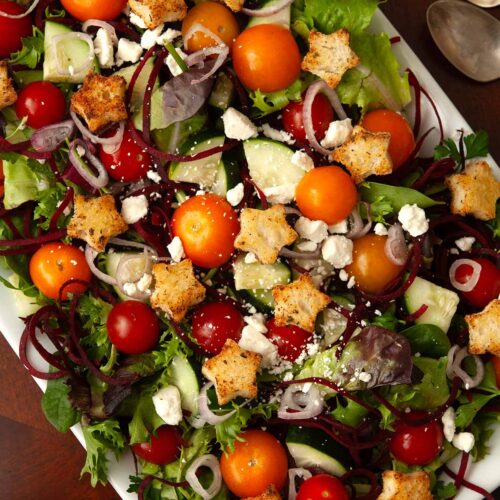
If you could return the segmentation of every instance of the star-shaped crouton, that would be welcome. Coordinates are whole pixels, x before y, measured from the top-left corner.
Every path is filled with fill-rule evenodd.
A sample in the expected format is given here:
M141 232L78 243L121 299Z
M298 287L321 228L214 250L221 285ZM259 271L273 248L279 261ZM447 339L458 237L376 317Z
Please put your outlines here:
M223 0L223 3L227 6L234 12L240 12L243 7L245 0Z
M344 165L350 173L355 183L360 183L367 177L371 175L386 175L391 173L393 169L393 163L388 151L391 134L382 132L370 132L360 126L355 126L351 138L335 150L331 155L331 159Z
M488 304L484 310L478 313L464 316L469 328L469 345L468 349L471 354L484 354L488 352L496 356L500 356L500 300L496 299Z
M270 484L260 495L253 497L247 497L242 500L281 500L281 496L279 492L273 484Z
M4 61L0 61L0 110L11 105L15 103L17 99L17 94L15 90L11 79L8 73L8 66L7 61L3 60Z
M202 371L203 375L210 381L214 383L219 404L223 405L239 396L250 399L257 397L257 386L256 375L261 363L262 357L260 354L242 349L233 339L227 339L220 353L209 359L203 364Z
M428 473L421 471L413 472L407 474L391 470L385 470L382 475L383 481L383 490L377 500L432 500L433 497L430 490L430 479Z
M292 243L297 239L298 235L286 221L284 205L275 205L265 210L261 210L246 208L242 210L240 220L240 232L235 240L235 247L241 250L254 253L262 264L273 264L276 260L282 248Z
M350 37L349 32L345 29L341 29L331 34L326 35L316 31L311 31L309 35L309 51L304 58L302 62L302 69L310 72L316 75L325 81L331 88L335 88L340 82L345 72L350 69L355 67L360 63L360 59L350 47Z
M67 228L67 233L70 237L84 240L96 251L101 252L104 250L110 238L114 237L126 231L128 226L121 215L116 209L114 197L111 195L107 195L96 197L76 195L74 202L74 212Z
M155 282L153 292L151 298L151 305L155 308L160 309L169 315L174 321L179 322L184 318L189 308L203 301L206 294L206 289L196 278L194 274L192 262L188 259L184 259L180 263L167 265L168 264L160 263L154 265L152 270Z
M149 29L154 29L162 23L180 21L184 19L187 13L187 7L184 0L129 0L128 3L132 12L141 18Z
M496 180L488 163L482 160L477 160L469 163L465 168L464 172L452 175L446 179L446 184L450 191L452 196L451 207L451 212L455 214L464 215L470 214L481 220L489 220L495 218L496 214L496 202L500 195L500 182Z
M90 72L86 77L82 87L71 97L71 110L81 116L86 122L91 132L95 132L104 127L110 124L119 122L127 119L128 115L125 103L125 97L127 85L125 79L121 76L103 76Z
M286 285L277 285L272 289L272 293L275 303L275 321L278 326L296 325L309 332L313 332L317 315L330 303L331 299L326 295L317 290L312 279L309 274L304 273L298 279L291 283Z

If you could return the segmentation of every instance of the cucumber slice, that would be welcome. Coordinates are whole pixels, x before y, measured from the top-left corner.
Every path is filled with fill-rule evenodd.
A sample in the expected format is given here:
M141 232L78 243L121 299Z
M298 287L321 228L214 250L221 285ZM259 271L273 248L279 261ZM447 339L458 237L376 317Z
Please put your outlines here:
M241 182L239 159L239 154L234 150L223 152L221 160L217 172L215 180L211 188L212 192L220 196L225 197L228 190L234 187Z
M277 262L274 264L262 264L258 262L250 263L245 263L245 258L243 254L236 259L233 265L235 284L236 290L248 290L257 289L270 290L276 285L289 283L291 279L291 270L287 265L281 262Z
M29 316L37 312L42 306L36 303L35 298L26 296L21 290L15 289L11 289L12 295L13 296L17 314L20 318L24 318ZM19 287L20 279L19 275L13 272L8 278L8 282L14 287Z
M230 105L234 95L234 85L226 74L220 73L217 78L212 91L209 97L208 103L212 106L223 111L225 111Z
M189 137L200 132L204 127L208 118L206 111L202 110L202 111L183 121L172 124L166 128L153 130L151 134L156 145L161 151L170 152L172 153L176 151L179 145L185 143Z
M273 312L274 306L274 299L271 290L259 289L252 289L248 290L240 290L239 294L243 300L247 301L248 303L252 305L260 312L268 314Z
M188 360L183 356L177 355L172 361L170 368L170 374L168 377L168 383L176 386L179 390L181 397L181 405L183 409L189 411L194 417L198 412L198 403L197 403L200 391L200 387L198 378L196 372Z
M417 311L423 304L427 305L428 309L420 317L415 320L415 324L429 324L437 326L445 333L447 332L460 300L458 295L454 292L439 286L422 278L417 277L412 284L404 294L404 299L407 310L411 314Z
M76 68L85 64L88 59L89 53L89 47L86 42L76 39L71 39L59 42L58 44L53 43L53 37L60 34L71 33L71 29L62 24L50 21L46 21L45 25L44 40L44 44L45 56L43 66L43 79L52 82L82 83L86 75L92 68L70 75L62 75L58 72L57 65L57 58L61 61L63 67L67 69L71 67ZM94 58L93 70L97 72L99 68L96 59Z
M280 10L280 11L275 14L267 16L261 17L251 17L247 25L247 28L257 25L262 24L278 24L290 29L291 11L291 7L290 5ZM280 0L272 0L263 3L262 7L269 7L277 3Z
M123 271L125 275L124 277L126 282L136 282L144 274L145 262L143 253L127 252L112 252L104 254L105 264L104 262L105 271L108 275L115 278L117 269L120 261L123 256L136 255L138 259L130 259L125 267ZM130 297L122 293L119 287L113 285L113 287L118 295L123 300L130 300Z
M39 70L20 70L22 71L17 71L13 73L14 79L16 84L20 87L24 87L30 83L43 80L43 71Z

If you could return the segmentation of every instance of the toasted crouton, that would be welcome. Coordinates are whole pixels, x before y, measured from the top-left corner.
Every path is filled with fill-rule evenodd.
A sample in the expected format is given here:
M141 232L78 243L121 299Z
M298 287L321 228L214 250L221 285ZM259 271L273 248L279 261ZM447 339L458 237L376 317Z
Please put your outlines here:
M469 328L469 345L468 349L471 354L484 354L488 352L496 356L500 356L500 299L495 299L488 304L481 312L464 316Z
M257 388L256 375L261 363L262 357L260 354L248 351L243 349L232 339L227 339L220 353L209 359L203 364L202 371L203 375L215 385L218 402L221 406L239 396L250 399L257 397Z
M309 50L302 62L302 69L310 72L316 75L325 81L331 88L335 88L340 82L344 74L347 70L355 67L359 64L360 60L356 54L350 47L350 37L349 32L345 29L341 29L331 34L326 35L316 31L311 31L309 35Z
M317 315L330 303L331 299L326 295L317 290L312 279L309 274L302 274L298 279L287 285L277 285L272 289L272 293L275 303L275 321L277 326L296 325L309 332L313 332Z
M496 214L496 202L500 195L500 182L496 180L488 163L482 160L477 160L469 163L465 168L463 172L452 175L446 179L446 184L451 192L452 199L451 204L451 212L455 214L464 215L470 214L481 220L489 220L495 218Z
M132 12L141 18L149 29L154 29L163 23L170 22L180 21L184 19L187 13L187 7L184 0L129 0L128 3Z
M127 86L125 79L121 76L102 76L91 72L86 77L82 87L71 97L71 110L81 116L86 122L91 132L95 132L107 125L125 120L128 116L125 101L126 88Z
M3 60L4 61L0 61L0 109L3 109L15 103L17 99L17 94L15 90L11 79L8 73L8 66L7 61Z
M333 152L330 158L344 165L349 171L355 183L360 183L367 177L371 175L386 175L391 173L393 169L393 163L388 151L391 135L383 132L370 132L360 126L355 126L351 138Z
M192 263L189 259L185 259L178 263L169 265L161 263L153 265L153 274L155 281L153 292L151 299L151 305L155 308L160 309L169 315L174 321L179 322L184 318L189 308L203 301L206 294L206 289L195 277Z
M422 471L414 472L407 474L391 470L387 470L383 472L383 490L377 500L432 500L432 495L430 489L430 479L428 474Z
M223 3L228 7L234 12L238 12L242 9L245 2L245 0L223 0Z
M235 240L235 247L241 250L254 253L262 264L273 264L276 260L280 251L283 247L292 243L297 239L298 235L286 221L284 205L275 205L265 210L261 210L246 208L242 210L240 218L240 231Z
M109 239L126 231L128 226L120 214L116 209L114 197L111 195L107 195L96 197L76 195L74 202L74 212L67 228L67 234L71 237L81 239L85 241L96 251L101 252L105 249Z
M257 496L253 497L247 497L242 500L281 500L282 497L276 488L273 484L270 484L264 491L264 492Z

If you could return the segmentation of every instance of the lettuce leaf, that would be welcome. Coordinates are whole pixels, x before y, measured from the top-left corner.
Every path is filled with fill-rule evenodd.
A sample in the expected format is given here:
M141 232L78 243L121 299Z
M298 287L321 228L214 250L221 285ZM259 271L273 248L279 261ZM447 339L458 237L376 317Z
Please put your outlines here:
M253 103L254 110L253 110L256 117L263 117L284 108L290 101L301 101L302 84L301 80L297 80L287 88L279 91L268 93L262 92L258 90L250 92L249 96Z
M33 27L33 35L29 37L22 37L22 49L12 54L10 59L10 63L24 65L32 69L36 68L44 52L44 34L37 27Z

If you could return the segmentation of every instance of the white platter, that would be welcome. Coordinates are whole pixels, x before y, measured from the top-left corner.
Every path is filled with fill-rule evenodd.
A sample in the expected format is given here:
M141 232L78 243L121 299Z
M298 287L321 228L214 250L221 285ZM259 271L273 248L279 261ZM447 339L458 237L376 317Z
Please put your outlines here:
M403 68L410 68L415 74L420 82L432 96L442 118L446 136L452 136L458 128L468 132L472 131L470 127L450 100L405 41L400 42L394 45L394 51ZM497 471L500 463L500 427L498 427L491 439L491 445L492 453L484 460L479 463L469 466L466 479L490 491L500 486L500 476ZM16 309L12 293L0 284L0 302L1 306L0 323L0 330L14 351L18 354L19 342L24 325L16 315ZM109 461L109 481L123 500L136 500L137 496L126 492L129 486L129 476L135 474L131 454L127 452L118 464L111 455ZM375 33L384 31L392 37L400 35L381 11L376 11L370 30ZM436 124L432 109L426 104L424 99L422 110L422 131ZM455 498L459 500L480 500L482 495L463 489ZM437 130L432 133L427 142L427 151L424 147L423 154L430 154L439 139ZM31 349L30 356L36 366L46 369L46 364L35 351ZM83 446L84 441L80 426L76 425L71 430ZM496 176L500 179L500 169L491 156L488 160L493 167ZM46 381L34 379L44 392L46 386ZM453 460L449 466L454 470L458 470L458 460ZM408 109L408 114L411 119L412 110ZM445 481L451 480L446 476L442 476ZM81 480L89 480L85 477ZM45 343L47 348L51 347Z

